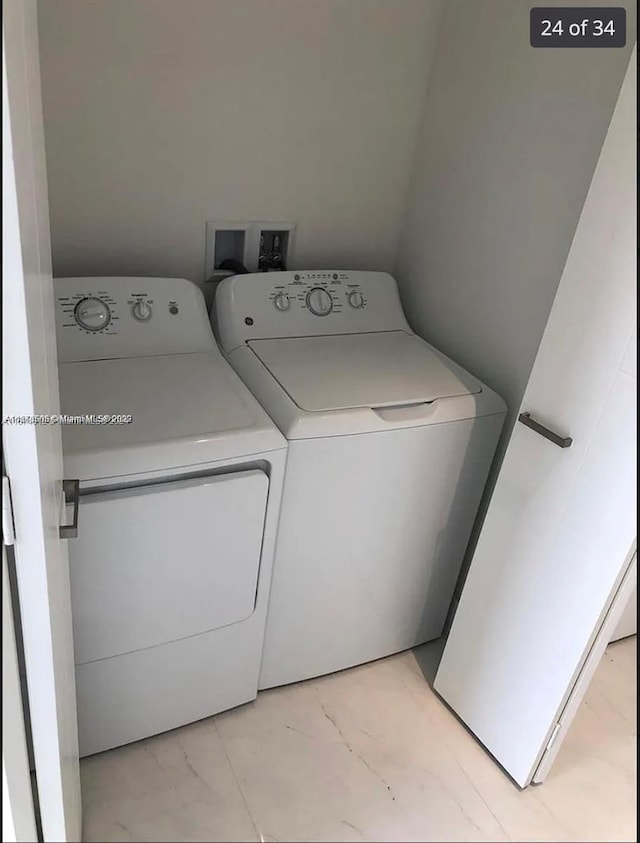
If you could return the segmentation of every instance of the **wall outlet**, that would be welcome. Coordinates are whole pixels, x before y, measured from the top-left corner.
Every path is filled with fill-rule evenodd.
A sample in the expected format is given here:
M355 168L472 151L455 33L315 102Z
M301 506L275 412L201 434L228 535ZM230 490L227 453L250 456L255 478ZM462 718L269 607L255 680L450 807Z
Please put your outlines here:
M268 271L291 268L296 224L291 222L273 221L206 221L205 281L221 277L220 265L224 260L231 259L241 262L249 272Z

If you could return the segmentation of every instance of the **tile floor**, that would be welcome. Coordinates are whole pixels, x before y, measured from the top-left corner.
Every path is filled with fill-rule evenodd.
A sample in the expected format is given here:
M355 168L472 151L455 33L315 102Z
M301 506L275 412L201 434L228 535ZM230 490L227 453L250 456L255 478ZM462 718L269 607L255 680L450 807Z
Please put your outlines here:
M84 841L521 841L636 841L636 637L610 645L554 767L545 783L520 792L430 690L419 665L427 674L435 656L433 645L324 678L262 693L256 702L175 731L83 760Z

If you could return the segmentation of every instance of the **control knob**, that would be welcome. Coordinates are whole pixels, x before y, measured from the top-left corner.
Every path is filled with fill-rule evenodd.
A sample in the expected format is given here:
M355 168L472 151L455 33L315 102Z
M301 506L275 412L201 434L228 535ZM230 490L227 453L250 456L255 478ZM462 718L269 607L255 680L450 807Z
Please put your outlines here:
M148 321L152 315L152 310L149 304L143 300L139 300L134 303L131 309L132 316L138 321L143 322Z
M111 312L108 305L101 299L94 297L88 297L81 300L76 306L74 312L74 316L75 320L80 327L90 331L98 331L106 327L109 323L111 319Z
M362 294L358 291L353 291L348 294L348 302L350 306L356 309L362 308L364 303L364 299Z
M287 294L282 292L275 295L273 301L274 305L276 309L283 312L288 310L290 306L290 300Z
M333 305L333 301L327 290L321 287L316 287L308 292L306 298L307 307L315 316L326 316L332 311Z

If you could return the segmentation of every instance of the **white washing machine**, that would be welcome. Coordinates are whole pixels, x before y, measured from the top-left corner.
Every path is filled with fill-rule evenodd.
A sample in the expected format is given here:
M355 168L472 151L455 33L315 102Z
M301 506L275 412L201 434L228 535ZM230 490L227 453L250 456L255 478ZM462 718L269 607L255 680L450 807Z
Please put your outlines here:
M506 412L503 399L413 333L404 316L395 280L387 273L319 271L239 275L223 280L216 291L215 329L221 345L230 362L290 442L259 688L267 688L332 672L407 649L440 636Z
M176 278L56 278L55 288L65 476L79 479L77 535L69 543L80 753L88 755L165 731L251 700L256 697L287 442L222 356L213 338L202 294L193 283Z

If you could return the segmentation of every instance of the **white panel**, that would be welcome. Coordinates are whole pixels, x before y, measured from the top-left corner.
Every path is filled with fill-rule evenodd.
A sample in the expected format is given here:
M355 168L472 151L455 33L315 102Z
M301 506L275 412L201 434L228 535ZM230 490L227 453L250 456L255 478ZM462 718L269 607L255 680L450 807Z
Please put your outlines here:
M219 341L226 355L245 342L256 339L329 335L375 331L410 330L403 312L395 280L388 273L376 272L328 270L270 273L265 280L265 273L236 275L225 279L217 286L215 307L211 314ZM331 312L324 316L317 316L308 308L307 295L316 288L324 289L331 298L332 306ZM350 294L358 293L363 304L354 308L349 302ZM286 297L287 307L282 311L275 306L279 296Z
M259 617L253 616L242 624L235 624L204 634L110 658L79 665L76 670L78 702L80 756L86 756L166 731L248 702L256 698L264 620L264 610Z
M179 440L185 438L212 437L223 432L238 431L256 425L253 401L244 397L235 376L220 355L210 353L200 353L62 364L60 368L61 399L65 414L73 416L127 415L132 417L130 423L97 425L93 424L72 424L63 428L64 452L96 450Z
M260 688L269 687L331 672L406 649L440 635L503 420L501 416L380 433L291 442L266 633Z
M236 374L219 353L206 352L62 364L59 369L62 410L69 418L62 428L66 475L84 480L158 471L232 459L238 456L286 448L286 444L265 412ZM95 423L100 415L117 423ZM84 416L94 416L94 423L80 423ZM117 415L128 418L118 424Z
M520 423L514 428L435 681L436 689L519 785L527 785L579 671L636 534L635 467L636 417L636 381L619 370L635 324L636 298L635 141L635 57L634 53L581 217L522 407L544 424L574 440L570 449L562 449Z
M218 351L66 363L59 367L62 410L72 418L62 427L66 475L84 480L158 471L231 459L237 456L285 448L286 444L262 408ZM81 423L85 416L112 418L117 423ZM117 415L125 417L124 423L118 423Z
M191 281L175 278L122 277L92 277L55 278L54 283L57 343L61 362L106 359L150 355L208 351L218 353L210 328L205 302L201 290ZM86 298L99 300L105 306L108 316L103 328L95 331L83 329L74 316L77 307ZM140 321L132 315L137 302L144 302L147 309L147 321Z
M299 407L311 411L376 407L432 402L441 399L481 392L481 384L457 367L451 367L422 341L414 336L398 331L336 336L261 340L250 343L252 349Z
M484 385L481 392L435 402L383 408L371 408L363 407L335 412L309 412L301 410L268 372L254 352L247 345L233 351L229 358L231 363L283 433L290 440L328 436L338 436L438 424L483 416L499 414L504 418L507 407L498 395ZM456 373L460 371L454 362L428 346L440 356L448 367Z
M79 517L82 527L70 551L76 665L192 636L246 619L254 610L268 485L267 475L257 470L196 480L181 481L82 497Z

